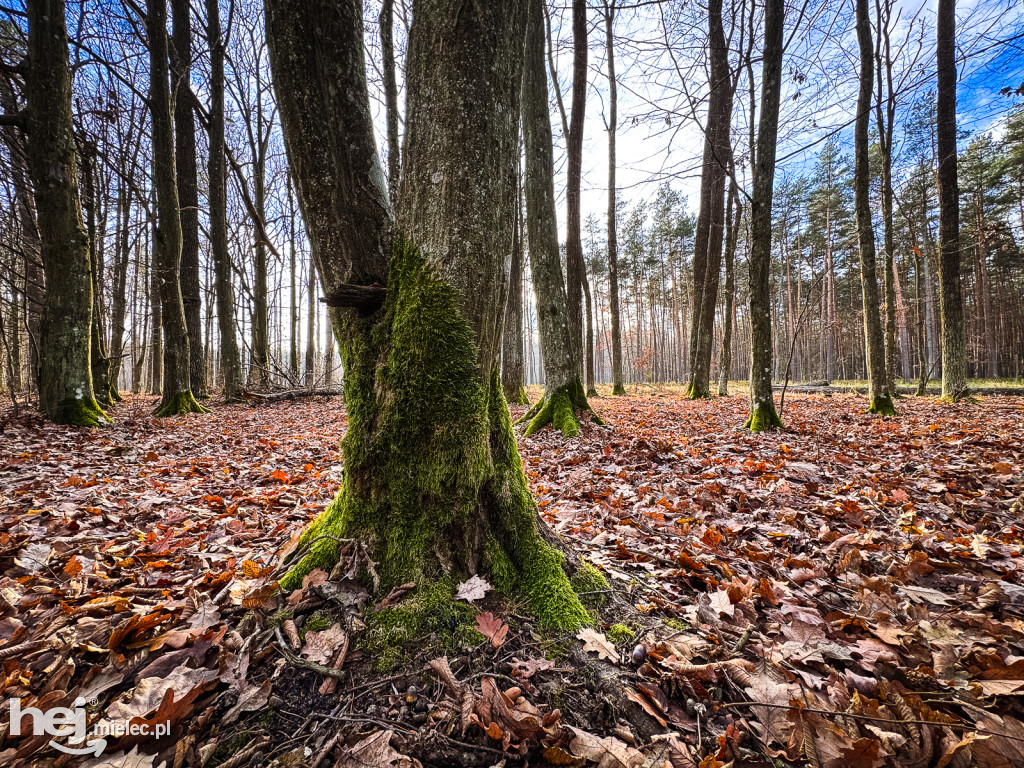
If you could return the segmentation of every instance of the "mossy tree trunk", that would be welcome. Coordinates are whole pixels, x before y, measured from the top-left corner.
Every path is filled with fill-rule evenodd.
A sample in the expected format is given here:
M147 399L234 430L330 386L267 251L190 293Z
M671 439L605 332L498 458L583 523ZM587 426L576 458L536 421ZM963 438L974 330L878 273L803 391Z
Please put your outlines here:
M574 353L570 316L558 245L556 209L554 199L553 154L544 53L543 9L540 0L529 0L529 16L523 81L522 118L525 148L525 181L527 233L545 376L545 396L524 415L527 436L550 423L567 436L575 436L581 431L576 411L590 411L580 376L581 372Z
M942 399L953 402L967 397L967 364L960 271L959 228L959 197L957 167L955 0L939 0L937 22L937 115L936 138L938 161L940 302L942 349Z
M521 196L517 183L512 254L508 296L504 318L501 371L504 395L508 402L523 405L530 404L524 385L523 288L523 270L524 252L522 235Z
M694 308L691 328L690 367L687 395L693 399L711 397L710 383L715 311L717 306L725 225L724 214L725 183L731 148L730 134L733 94L733 87L723 26L721 0L710 0L708 7L710 69L708 111L705 135L700 203L694 249L693 269L694 279Z
M182 233L175 164L171 98L169 88L169 74L166 0L147 0L146 25L150 57L150 88L149 95L152 129L153 178L157 201L157 222L154 241L154 252L160 300L163 332L163 376L162 399L156 410L156 416L171 416L206 411L193 397L190 380L190 342L187 330L180 282Z
M208 161L209 195L210 243L214 266L214 280L220 341L220 362L224 377L224 399L229 402L240 398L243 387L241 360L235 328L235 300L231 271L231 257L228 249L225 138L224 92L225 88L224 77L225 41L220 29L219 0L206 0L207 16L206 34L211 53L209 143L210 147Z
M888 416L896 414L886 379L885 346L880 311L880 300L876 261L876 250L869 194L870 178L868 129L871 112L874 66L874 58L868 4L867 0L856 0L856 25L860 51L860 87L855 128L855 167L854 192L860 259L866 359L869 377L869 412Z
M94 397L91 367L93 292L89 239L83 222L78 183L78 163L73 132L71 104L71 73L69 68L64 4L62 0L30 0L26 6L28 21L28 75L26 79L28 110L28 166L35 193L41 259L47 280L41 316L39 346L39 402L42 412L56 423L95 427L109 420Z
M408 55L405 156L394 224L374 137L364 67L360 0L266 0L267 33L284 134L315 259L324 285L380 283L386 285L386 301L378 310L335 309L333 319L343 358L349 427L344 439L345 479L337 498L303 536L313 549L281 582L285 588L295 587L312 566L328 564L337 554L336 541L320 536L357 537L368 542L377 564L378 592L414 580L421 590L453 589L455 581L479 572L508 594L524 594L542 623L575 628L590 621L568 581L564 555L545 541L519 459L497 368L511 242L525 2L423 0L415 5Z
M774 405L772 383L772 334L770 280L772 228L772 207L783 51L784 0L766 0L765 9L761 100L751 198L751 250L749 260L749 279L751 330L750 414L745 424L753 433L783 427Z

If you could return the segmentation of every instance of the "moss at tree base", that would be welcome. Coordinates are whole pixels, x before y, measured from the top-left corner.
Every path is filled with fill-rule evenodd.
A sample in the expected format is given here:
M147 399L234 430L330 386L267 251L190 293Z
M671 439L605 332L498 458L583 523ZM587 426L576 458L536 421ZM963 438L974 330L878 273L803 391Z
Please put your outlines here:
M748 429L753 433L758 433L775 429L783 429L784 425L777 413L773 402L756 404L743 427Z
M540 429L549 424L567 437L574 437L580 435L580 422L577 412L587 412L591 414L591 420L597 424L605 423L594 414L584 393L581 383L578 379L571 383L551 391L546 391L542 399L537 402L517 423L528 423L524 436L532 435Z
M711 399L712 395L710 389L710 383L699 384L695 382L689 382L686 392L686 398L691 400L704 399Z
M615 396L626 396L627 394L626 390L623 384L619 383L613 384L612 395Z
M896 416L896 411L892 399L887 395L880 395L872 398L867 412L884 416Z
M505 393L506 401L510 404L529 406L531 402L524 386L520 385L515 390L511 392L506 389Z
M58 424L86 427L97 427L111 423L111 420L97 401L93 398L74 397L66 399L59 404L51 416L52 420Z
M172 395L165 395L159 406L154 410L154 417L168 417L184 415L191 413L209 413L209 410L198 403L190 390L183 392L179 392Z
M349 425L342 444L345 463L344 483L334 500L304 532L299 545L305 553L280 582L282 589L295 589L313 568L331 569L339 556L339 539L357 539L366 544L374 566L363 573L364 584L380 598L397 585L416 583L416 589L406 599L426 606L443 586L445 590L477 573L511 599L524 597L540 625L569 630L592 623L569 581L562 552L544 539L519 455L497 367L482 380L473 331L461 314L461 296L412 245L397 241L393 252L385 306L370 316L347 315L340 330Z

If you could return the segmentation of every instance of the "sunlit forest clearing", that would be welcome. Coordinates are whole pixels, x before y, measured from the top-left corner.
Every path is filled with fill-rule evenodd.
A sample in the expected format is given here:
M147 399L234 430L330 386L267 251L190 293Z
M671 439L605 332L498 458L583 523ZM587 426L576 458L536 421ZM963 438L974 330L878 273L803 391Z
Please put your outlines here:
M0 8L0 766L23 768L383 768L557 766L612 768L1014 768L1024 761L1024 11L1016 1L714 0L231 0L17 0Z

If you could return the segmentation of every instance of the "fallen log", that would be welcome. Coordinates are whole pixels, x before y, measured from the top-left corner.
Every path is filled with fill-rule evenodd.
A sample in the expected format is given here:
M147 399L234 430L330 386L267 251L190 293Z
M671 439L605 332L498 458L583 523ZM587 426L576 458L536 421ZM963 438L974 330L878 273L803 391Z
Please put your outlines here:
M284 401L288 401L311 397L334 397L343 395L343 389L298 389L267 393L262 393L245 390L240 394L252 404L266 404Z

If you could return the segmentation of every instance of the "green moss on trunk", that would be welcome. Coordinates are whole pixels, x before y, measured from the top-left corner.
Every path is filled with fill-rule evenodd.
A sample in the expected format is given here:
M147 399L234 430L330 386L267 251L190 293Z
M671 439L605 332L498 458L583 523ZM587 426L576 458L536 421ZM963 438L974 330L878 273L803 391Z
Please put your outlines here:
M178 416L193 413L209 413L209 410L198 403L190 390L184 392L180 392L169 395L165 395L160 404L153 413L157 417L165 417Z
M884 416L896 416L896 411L892 399L887 395L880 395L872 398L869 408L867 412L877 414Z
M584 393L582 383L577 379L571 383L553 390L546 391L544 397L516 423L529 423L524 434L528 436L549 424L566 436L573 437L580 434L580 421L577 413L588 412L592 421L598 424L605 423L594 414Z
M586 398L594 398L599 397L599 393L597 392L596 388L592 387L586 391Z
M699 384L692 380L688 385L686 393L686 397L691 400L704 399L709 399L712 397L710 389L710 383L706 382Z
M75 397L66 399L59 404L53 416L53 421L58 424L88 427L102 426L111 423L110 419L96 400L90 397Z
M624 385L620 383L613 384L612 396L625 396L627 393Z
M765 403L757 403L752 410L744 426L754 433L758 433L775 429L783 429L784 426L775 409L773 402L770 401Z
M496 367L484 377L479 370L473 330L460 314L461 299L455 288L439 277L415 247L400 242L395 245L384 308L369 317L346 316L341 334L349 428L342 442L345 464L344 483L333 502L305 531L300 545L313 545L280 583L284 589L294 589L314 567L330 568L338 555L338 544L333 538L357 538L369 544L376 574L366 574L371 587L380 595L401 583L416 582L418 595L440 583L456 583L475 573L489 576L503 593L524 596L541 624L570 630L591 622L566 576L563 553L546 542L539 531L536 507L528 488Z
M506 392L506 399L510 404L530 406L531 402L524 386L520 385L510 396L508 392Z

